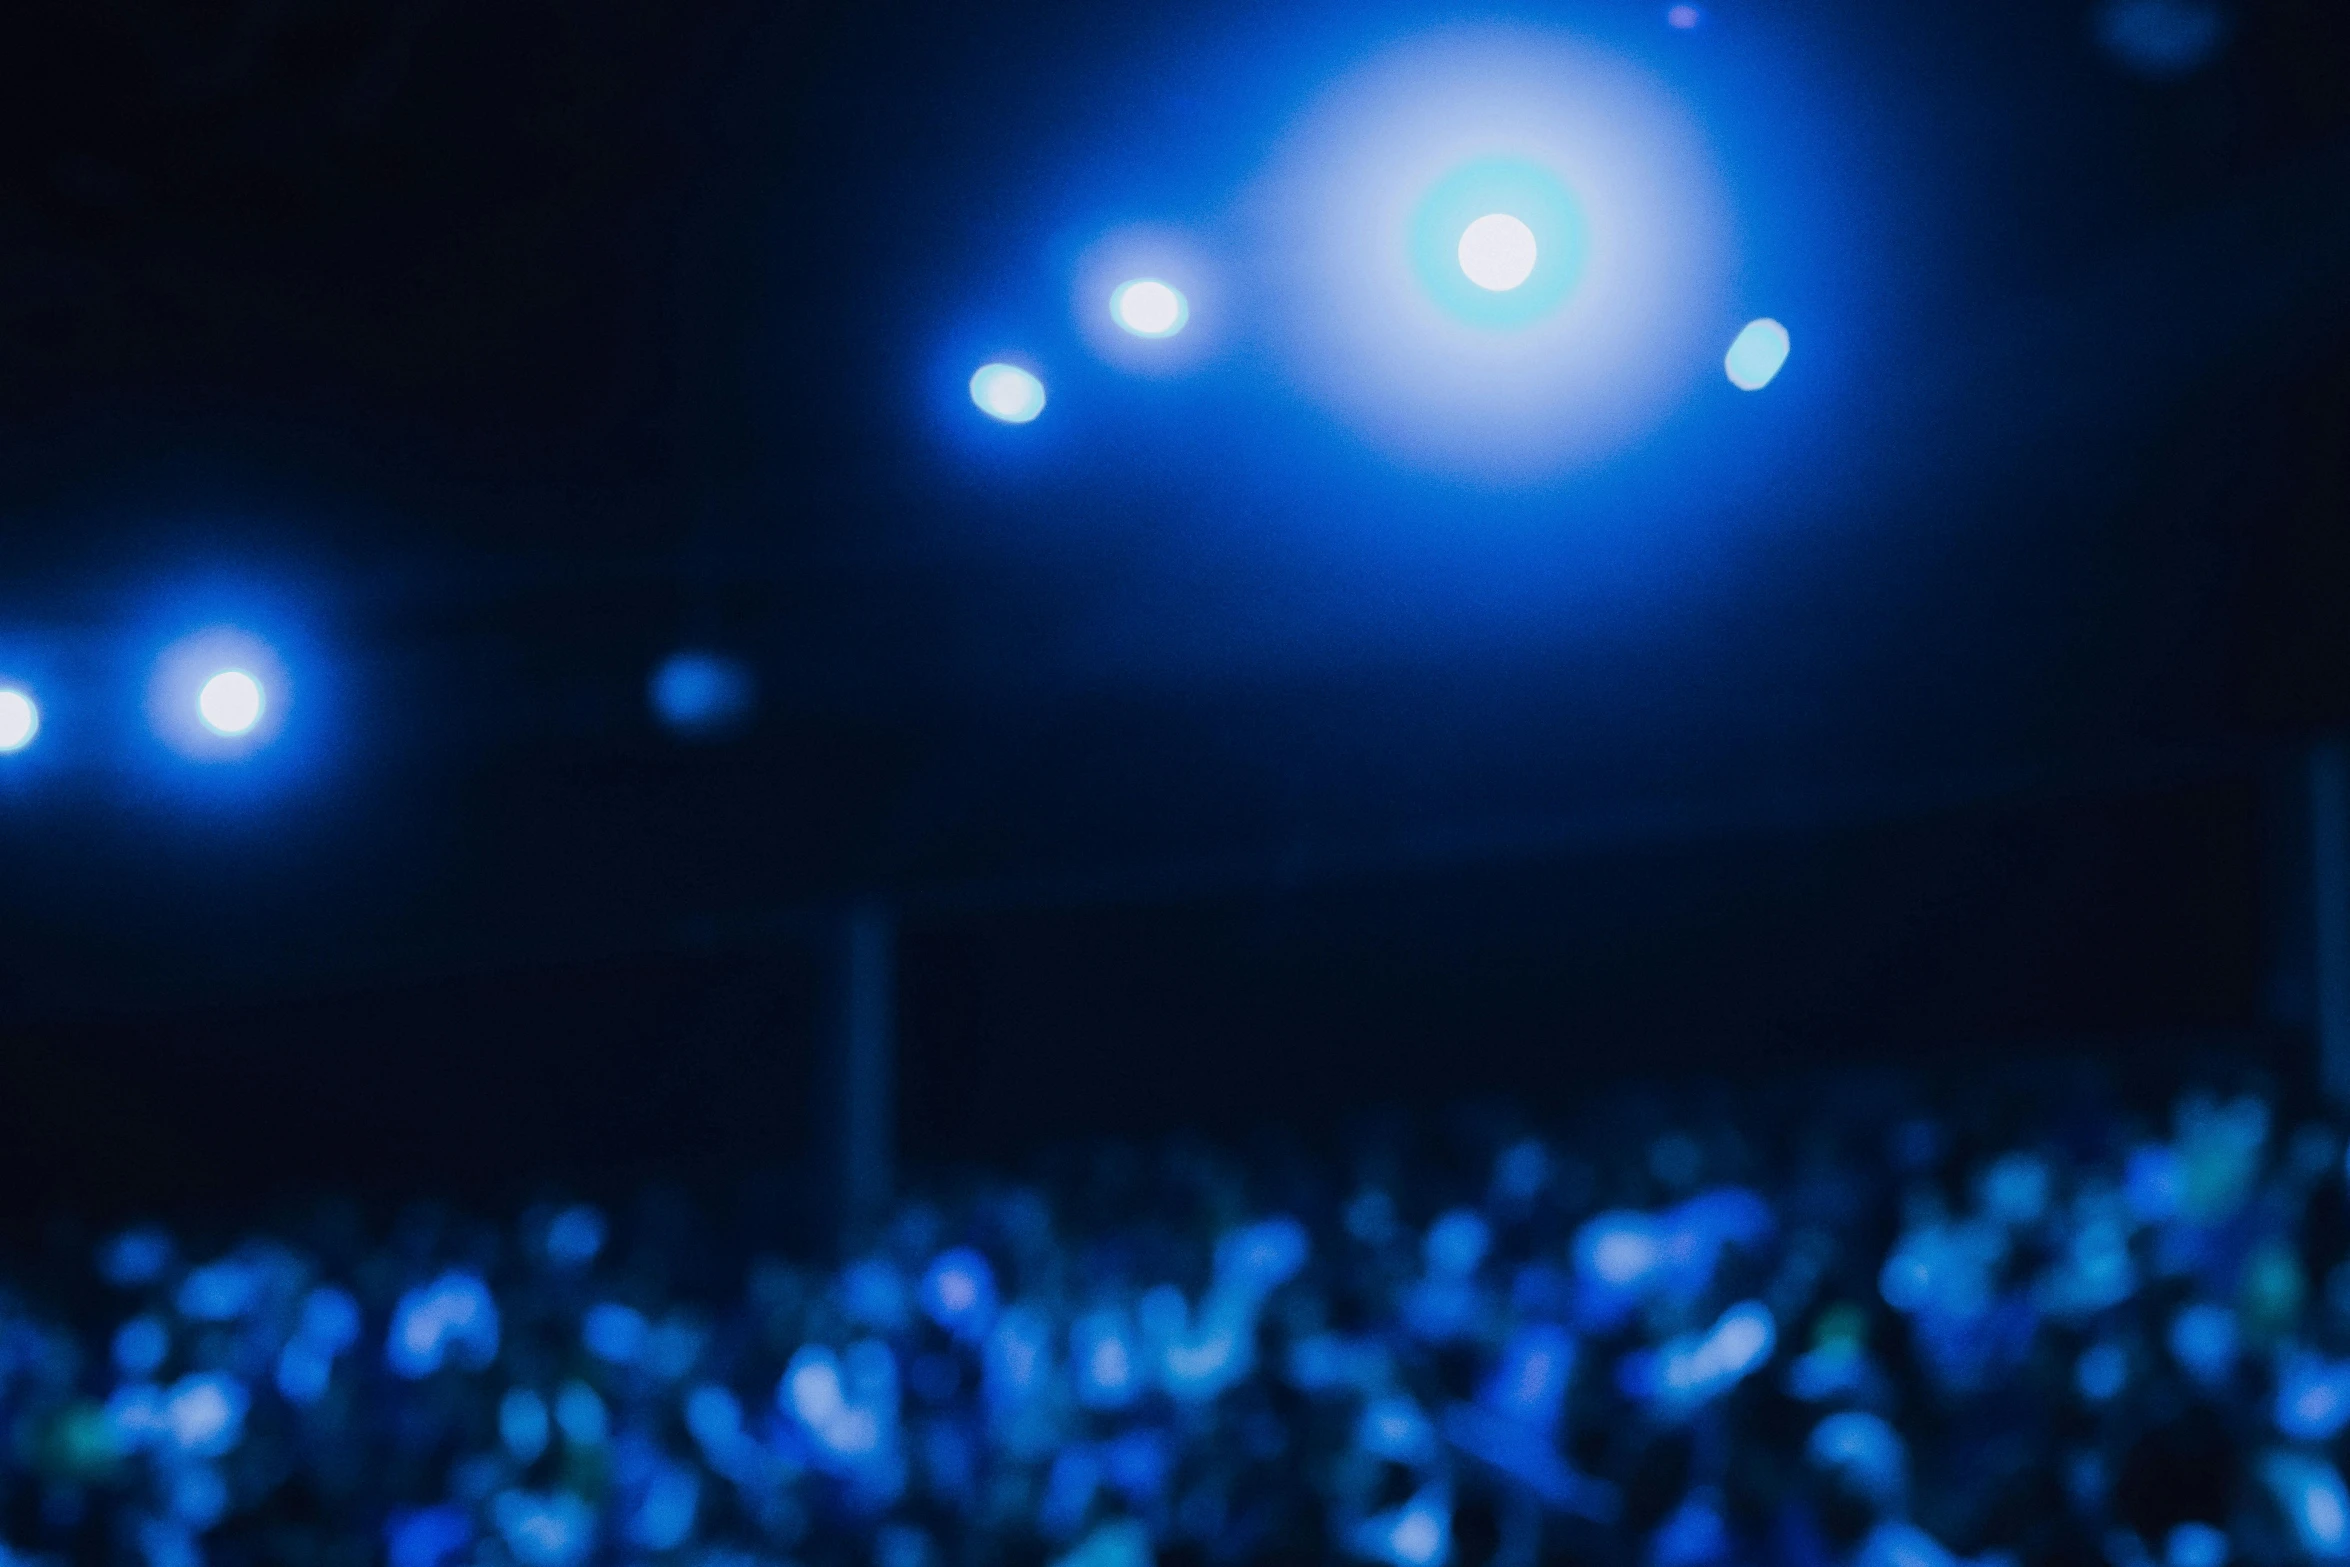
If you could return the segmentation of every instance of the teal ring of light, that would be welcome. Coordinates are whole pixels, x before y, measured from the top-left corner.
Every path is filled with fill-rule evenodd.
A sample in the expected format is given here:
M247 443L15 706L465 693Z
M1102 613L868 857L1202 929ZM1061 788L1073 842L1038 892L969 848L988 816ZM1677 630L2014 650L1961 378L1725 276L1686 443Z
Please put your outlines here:
M1524 327L1552 314L1571 296L1588 266L1590 228L1580 203L1558 175L1532 160L1491 156L1460 165L1437 181L1413 208L1408 239L1413 270L1424 288L1446 313L1469 325L1498 331ZM1522 222L1535 237L1536 265L1523 283L1500 292L1480 286L1463 271L1459 246L1471 223L1493 214L1506 214Z

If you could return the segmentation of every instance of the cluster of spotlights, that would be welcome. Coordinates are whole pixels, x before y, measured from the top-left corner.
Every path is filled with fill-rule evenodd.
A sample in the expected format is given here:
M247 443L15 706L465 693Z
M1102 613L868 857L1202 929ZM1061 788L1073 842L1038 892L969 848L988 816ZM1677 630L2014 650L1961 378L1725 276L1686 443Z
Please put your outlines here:
M1488 294L1505 295L1523 288L1536 273L1542 255L1533 229L1516 214L1495 211L1475 218L1462 229L1453 251L1463 278ZM1134 278L1118 284L1108 298L1110 320L1131 336L1147 340L1170 339L1183 331L1190 318L1190 302L1177 287L1156 278ZM972 401L983 414L1004 424L1024 425L1035 421L1045 409L1048 393L1038 373L1001 359L981 364L967 383ZM1785 325L1767 316L1748 323L1734 339L1723 360L1728 380L1742 391L1758 391L1770 384L1788 359L1793 342Z
M290 687L284 669L266 643L234 628L214 628L179 640L163 650L150 671L145 712L158 739L192 760L213 761L242 757L276 736ZM0 757L28 752L43 735L45 711L31 682L0 679Z

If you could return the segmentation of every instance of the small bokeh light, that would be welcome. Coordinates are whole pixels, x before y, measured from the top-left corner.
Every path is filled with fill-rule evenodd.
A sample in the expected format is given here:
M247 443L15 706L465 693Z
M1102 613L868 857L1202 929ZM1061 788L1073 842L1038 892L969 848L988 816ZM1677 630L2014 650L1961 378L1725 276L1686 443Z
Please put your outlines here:
M241 758L274 739L283 726L291 689L286 670L272 647L257 636L233 627L215 627L183 638L167 647L155 664L147 693L147 712L155 733L171 748L193 761L223 761Z
M1171 337L1182 331L1189 318L1189 304L1182 292L1166 282L1153 278L1138 278L1120 284L1111 296L1111 313L1120 328L1136 337L1155 339Z
M1743 391L1758 391L1769 385L1785 364L1791 349L1791 340L1787 329L1775 319L1761 318L1749 323L1738 335L1725 355L1724 366L1729 380Z
M1477 218L1463 231L1456 250L1463 273L1479 287L1496 293L1517 289L1534 273L1538 252L1536 237L1524 221L1508 213L1492 213Z
M982 366L972 375L969 386L972 401L981 411L997 421L1009 424L1026 424L1036 419L1045 407L1046 396L1043 384L1034 374L1016 365L995 360Z
M1666 13L1667 24L1677 30L1687 31L1696 29L1703 21L1703 14L1697 5L1683 3L1671 6Z
M0 686L0 754L14 754L27 748L38 735L41 724L40 709L30 693L16 686Z
M750 718L756 705L757 685L752 669L738 659L706 650L684 650L671 655L653 672L647 692L656 718L673 733L690 738L716 738L740 729Z

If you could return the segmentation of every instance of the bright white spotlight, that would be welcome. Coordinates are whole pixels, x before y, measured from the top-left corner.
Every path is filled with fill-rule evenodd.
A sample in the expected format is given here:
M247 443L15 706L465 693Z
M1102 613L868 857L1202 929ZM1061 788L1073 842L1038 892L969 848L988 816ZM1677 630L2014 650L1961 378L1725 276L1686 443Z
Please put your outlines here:
M1791 340L1787 329L1775 319L1761 318L1749 323L1738 335L1725 355L1724 364L1729 380L1742 390L1757 391L1769 385L1789 358Z
M15 687L0 687L0 754L10 754L24 750L38 734L40 726L40 713L37 705L28 693Z
M1017 366L1001 362L991 362L980 367L973 375L969 384L970 394L975 405L990 417L1008 424L1025 424L1036 419L1046 405L1045 387L1035 375Z
M1322 93L1287 136L1241 207L1257 254L1264 257L1265 324L1293 375L1389 456L1488 482L1537 482L1596 465L1636 442L1719 362L1718 311L1737 268L1730 208L1712 149L1679 95L1640 66L1560 31L1510 25L1444 28L1373 57Z
M182 638L165 649L156 662L148 687L147 712L158 737L180 754L194 761L219 762L239 759L270 743L284 727L292 692L286 669L267 642L235 627L217 627Z
M1537 261L1536 237L1525 222L1508 213L1491 213L1470 222L1458 242L1458 257L1462 270L1475 285L1492 292L1505 292L1518 288L1531 276Z
M231 669L212 675L201 688L197 700L198 713L205 725L215 733L227 737L238 737L249 733L264 715L266 700L262 686L252 675L242 670Z
M1111 314L1120 327L1134 336L1154 339L1170 337L1180 332L1189 320L1189 305L1183 294L1171 285L1154 278L1137 278L1122 283L1111 293Z

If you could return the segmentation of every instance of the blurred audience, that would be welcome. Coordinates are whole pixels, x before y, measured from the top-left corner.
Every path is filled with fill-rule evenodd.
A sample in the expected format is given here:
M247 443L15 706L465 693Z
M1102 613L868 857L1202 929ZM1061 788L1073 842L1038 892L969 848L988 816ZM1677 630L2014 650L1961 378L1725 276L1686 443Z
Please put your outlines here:
M393 1567L1041 1562L1066 1567L1350 1559L1396 1567L1517 1567L1551 1559L1657 1567L1958 1567L1958 1563L2200 1567L2350 1559L2350 1502L2339 1461L2350 1409L2350 1220L2341 1136L2257 1096L2188 1095L2158 1124L2101 1104L1956 1122L1865 1101L1621 1118L1588 1135L1494 1134L1436 1161L1393 1150L1325 1160L1106 1150L1037 1185L974 1183L908 1204L844 1267L733 1257L669 1208L620 1224L590 1204L541 1206L499 1226L420 1208L372 1240L348 1219L210 1247L150 1225L106 1238L80 1277L0 1280L0 1563L369 1563Z

